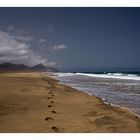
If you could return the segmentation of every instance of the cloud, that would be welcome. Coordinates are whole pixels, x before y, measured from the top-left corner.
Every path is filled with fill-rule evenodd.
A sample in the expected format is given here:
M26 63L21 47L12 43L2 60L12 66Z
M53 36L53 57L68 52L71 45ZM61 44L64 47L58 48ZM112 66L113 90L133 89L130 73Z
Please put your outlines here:
M13 30L14 26L13 25L9 25L7 30L9 31Z
M68 48L64 45L62 44L61 44L59 45L55 45L53 48L53 50L60 50Z
M25 42L29 42L33 40L33 38L28 36L15 36L15 39L18 41Z
M54 65L54 62L50 62L46 59L42 57L39 53L35 52L34 51L30 49L29 38L27 37L18 36L14 36L7 32L0 31L0 63L7 62L7 61L12 63L21 64L23 63L24 64L31 66L41 63L47 65L51 66Z
M41 44L47 41L45 39L41 38L41 40L40 38L38 42Z

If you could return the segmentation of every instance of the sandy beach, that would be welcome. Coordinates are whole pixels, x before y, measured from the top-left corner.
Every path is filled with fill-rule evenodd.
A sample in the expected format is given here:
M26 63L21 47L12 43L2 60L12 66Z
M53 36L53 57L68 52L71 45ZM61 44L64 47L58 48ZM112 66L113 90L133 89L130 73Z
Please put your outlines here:
M52 133L56 132L67 133L73 133L78 132L82 133L103 132L140 132L140 118L139 118L127 110L122 108L104 104L102 100L96 97L91 96L86 93L78 91L68 86L62 85L56 80L49 76L38 73L0 73L0 132L36 132L45 132Z

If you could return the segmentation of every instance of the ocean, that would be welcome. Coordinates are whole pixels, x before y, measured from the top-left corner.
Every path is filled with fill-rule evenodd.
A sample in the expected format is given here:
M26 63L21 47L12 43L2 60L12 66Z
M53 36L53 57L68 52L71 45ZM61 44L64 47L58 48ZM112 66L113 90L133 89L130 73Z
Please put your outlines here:
M118 73L114 72L110 73L106 72L100 73L96 72L98 73L54 73L53 76L55 78L59 80L60 80L61 83L64 84L71 86L74 88L87 93L90 95L93 95L102 98L102 100L106 103L113 104L111 105L116 105L130 109L133 112L139 115L140 115L140 72L131 72Z

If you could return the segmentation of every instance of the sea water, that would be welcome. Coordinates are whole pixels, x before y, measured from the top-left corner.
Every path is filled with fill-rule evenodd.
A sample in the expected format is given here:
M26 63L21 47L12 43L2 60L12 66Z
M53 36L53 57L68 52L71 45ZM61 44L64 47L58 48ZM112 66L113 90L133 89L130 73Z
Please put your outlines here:
M85 92L91 95L94 95L103 99L104 101L105 102L124 107L131 109L131 110L139 115L140 115L140 73L127 73L129 72L121 73L109 73L106 72L102 73L54 73L53 76L57 79L61 81L61 83L72 86L72 87Z

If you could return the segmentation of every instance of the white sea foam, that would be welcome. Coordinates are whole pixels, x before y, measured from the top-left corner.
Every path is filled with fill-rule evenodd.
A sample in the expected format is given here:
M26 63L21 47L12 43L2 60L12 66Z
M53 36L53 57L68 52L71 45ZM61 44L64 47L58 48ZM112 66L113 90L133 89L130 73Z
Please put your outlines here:
M135 74L128 74L118 73L114 73L100 74L94 74L80 73L75 73L78 75L88 76L93 77L106 78L119 79L133 80L140 80L140 76L136 76Z
M72 73L62 73L58 72L60 73L55 73L55 75L60 76L74 76L76 74Z

